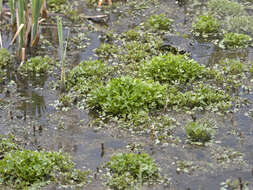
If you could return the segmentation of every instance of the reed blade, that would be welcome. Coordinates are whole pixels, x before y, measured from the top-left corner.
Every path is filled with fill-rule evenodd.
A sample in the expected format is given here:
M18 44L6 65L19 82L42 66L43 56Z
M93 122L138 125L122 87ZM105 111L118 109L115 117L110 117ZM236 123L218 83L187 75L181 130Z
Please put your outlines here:
M25 4L24 0L18 0L18 27L19 27L23 24L25 23L24 17L25 11L25 6L24 2ZM20 50L23 46L24 40L24 28L22 28L19 33L19 48Z

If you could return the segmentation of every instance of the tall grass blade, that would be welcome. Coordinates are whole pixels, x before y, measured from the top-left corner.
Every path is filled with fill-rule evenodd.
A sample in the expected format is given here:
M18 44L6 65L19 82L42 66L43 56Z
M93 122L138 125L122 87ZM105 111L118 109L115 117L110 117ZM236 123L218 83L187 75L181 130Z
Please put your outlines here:
M32 45L35 40L37 36L38 26L39 19L40 13L40 11L42 4L43 1L41 0L32 0L32 30L31 43Z
M19 28L21 26L19 25L25 24L25 16L24 18L25 10L25 6L24 2L25 4L24 0L18 0L18 21L17 23ZM24 29L23 27L19 33L19 48L20 50L23 46L24 40Z
M0 16L2 12L3 0L0 0Z
M11 24L14 25L16 21L16 10L15 12L16 6L16 0L8 0L11 14Z

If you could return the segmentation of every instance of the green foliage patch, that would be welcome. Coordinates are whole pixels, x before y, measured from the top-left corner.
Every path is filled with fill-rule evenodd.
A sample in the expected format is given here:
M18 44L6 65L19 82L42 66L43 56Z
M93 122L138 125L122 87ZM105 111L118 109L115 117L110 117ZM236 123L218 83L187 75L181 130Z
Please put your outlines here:
M147 21L148 25L149 25L153 28L157 30L170 30L171 28L172 23L173 21L171 19L167 18L165 14L162 14L158 15L152 15Z
M10 63L11 59L11 55L9 54L8 50L4 48L0 48L0 68L3 68L1 67L8 65L6 64Z
M142 110L148 111L150 109L155 109L161 107L164 103L166 90L166 86L161 85L152 81L144 81L140 79L135 79L128 76L121 76L123 77L113 79L109 81L105 86L101 86L96 89L91 91L88 102L90 106L102 109L105 112L114 115L122 115L132 113L136 113Z
M156 182L159 177L159 171L156 164L152 158L148 155L144 153L139 154L129 153L121 153L123 154L119 154L112 156L110 160L106 165L109 169L111 176L109 176L109 179L107 184L113 189L118 190L129 189L133 189L133 187L139 184Z
M3 155L13 150L18 150L21 148L15 143L14 138L13 136L6 136L0 135L0 159L5 156Z
M151 61L148 61L144 63L140 69L141 76L142 76L153 79L153 80L158 81L162 83L167 82L172 83L177 82L184 83L194 81L195 79L199 79L202 78L203 73L205 69L204 67L198 64L198 63L184 55L175 55L171 53L167 53L169 54L153 57Z
M70 91L70 89L77 91L78 91L83 94L87 93L92 89L101 84L105 78L105 77L109 70L109 68L106 68L106 64L102 61L96 60L93 61L91 60L87 61L84 61L72 69L68 75L67 80L67 87Z
M220 29L220 25L219 21L210 15L206 16L207 15L201 15L203 16L199 16L197 20L192 24L193 32L194 30L195 35L202 35L200 36L209 35L214 35L218 33Z
M37 186L44 185L52 181L56 182L59 180L64 181L64 183L69 183L78 184L84 182L86 179L86 172L81 172L74 169L74 165L68 156L63 155L61 152L50 152L40 151L42 152L27 150L19 150L7 153L1 161L0 159L0 183L12 187L16 189L22 189L26 188L30 186Z
M251 37L245 34L242 34L229 32L224 34L223 45L228 49L242 48L246 48L248 47L251 40L252 40Z
M202 121L198 120L198 121L188 123L185 127L186 134L188 139L189 139L193 142L199 142L204 143L210 141L212 138L213 133L214 135L214 130L211 128L213 128L212 124L208 121Z
M22 65L19 67L19 71L22 73L39 73L37 74L43 73L47 73L52 70L52 66L54 62L52 59L47 56L44 57L38 56L34 57L33 57L28 60Z

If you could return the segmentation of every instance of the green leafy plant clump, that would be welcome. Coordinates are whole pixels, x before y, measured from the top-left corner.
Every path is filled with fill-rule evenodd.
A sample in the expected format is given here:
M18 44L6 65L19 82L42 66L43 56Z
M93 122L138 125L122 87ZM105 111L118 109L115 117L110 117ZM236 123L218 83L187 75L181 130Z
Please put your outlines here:
M135 186L139 184L141 185L144 183L151 183L156 182L159 177L159 171L156 164L152 158L148 155L144 153L139 154L129 153L121 153L123 154L119 154L112 156L110 160L106 165L109 169L111 176L109 177L108 184L110 187L116 190L131 189Z
M251 40L252 40L251 37L245 34L243 34L228 32L230 33L226 33L224 34L223 45L226 46L224 47L229 49L242 48L246 48L248 47Z
M66 3L68 1L66 0L47 0L47 5L51 8L55 8L60 6L61 5Z
M212 138L212 134L213 136L214 132L212 124L208 121L202 121L198 120L198 121L188 123L185 127L186 134L188 139L192 141L193 142L199 142L204 143L210 141Z
M72 89L76 91L80 91L82 93L87 93L92 89L97 86L100 85L103 80L106 76L110 69L109 67L106 67L106 63L102 61L96 60L90 60L88 61L84 61L82 62L77 66L72 69L68 75L67 80L67 87L69 90Z
M8 50L4 48L0 48L0 68L1 68L9 63L10 63L11 59L11 55L9 54Z
M50 152L40 151L42 152L27 150L20 150L18 151L13 151L6 154L2 160L0 160L0 183L17 189L23 189L28 187L44 185L52 181L56 182L61 180L65 183L81 183L86 180L86 172L82 172L74 169L74 165L68 156L63 155L61 152ZM76 178L72 178L72 176Z
M144 63L140 70L141 75L145 77L152 78L153 80L161 82L161 83L166 82L172 83L177 82L184 83L188 82L193 81L202 77L205 68L193 60L184 55L175 55L171 53L166 54L168 55L164 55L153 57L151 61L148 61Z
M121 76L123 77L113 79L108 82L106 86L102 86L90 92L88 102L90 106L102 109L105 112L114 115L123 115L131 113L136 113L142 110L147 111L150 109L160 108L164 103L166 91L166 86L161 85L158 83L151 81L146 81L139 79L135 79L128 76Z
M3 157L5 156L3 155L13 150L19 150L20 148L14 141L14 137L10 135L8 136L0 135L0 160L2 156Z
M167 18L165 14L161 14L159 15L153 15L148 19L147 23L152 27L157 30L170 30L171 28L172 23L173 21L171 19Z
M19 71L22 73L46 73L52 70L52 66L54 62L52 59L47 56L44 57L38 56L34 57L33 57L28 60L22 65L19 67Z
M219 21L210 15L203 15L199 17L198 18L192 25L193 31L195 34L196 35L202 35L200 36L209 35L214 35L218 33L220 28L220 24Z
M215 89L208 85L204 86L205 85L199 85L193 90L185 92L171 93L169 97L168 105L175 106L180 107L178 108L194 109L198 108L202 110L210 110L214 111L221 110L227 110L227 109L232 107L232 98L222 90Z

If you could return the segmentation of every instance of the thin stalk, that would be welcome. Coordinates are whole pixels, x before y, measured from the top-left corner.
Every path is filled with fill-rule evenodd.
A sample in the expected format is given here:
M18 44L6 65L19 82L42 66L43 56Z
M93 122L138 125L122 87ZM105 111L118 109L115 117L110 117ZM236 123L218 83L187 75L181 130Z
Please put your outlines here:
M61 71L61 91L64 91L65 89L65 69L64 60L66 52L63 48L63 36L62 19L58 17L57 16L57 21L58 37L59 41L60 53Z
M3 0L0 0L0 16L2 12Z
M23 24L25 23L24 16L25 9L24 0L18 0L18 27ZM19 48L20 50L23 46L24 40L24 29L22 28L19 34Z
M8 0L11 14L11 24L14 25L16 21L16 10L15 12L16 6L16 0L9 0L9 2Z
M41 5L42 5L42 1L40 0L32 0L32 32L31 41L32 43L35 39L37 35L38 27L38 21L40 13Z

